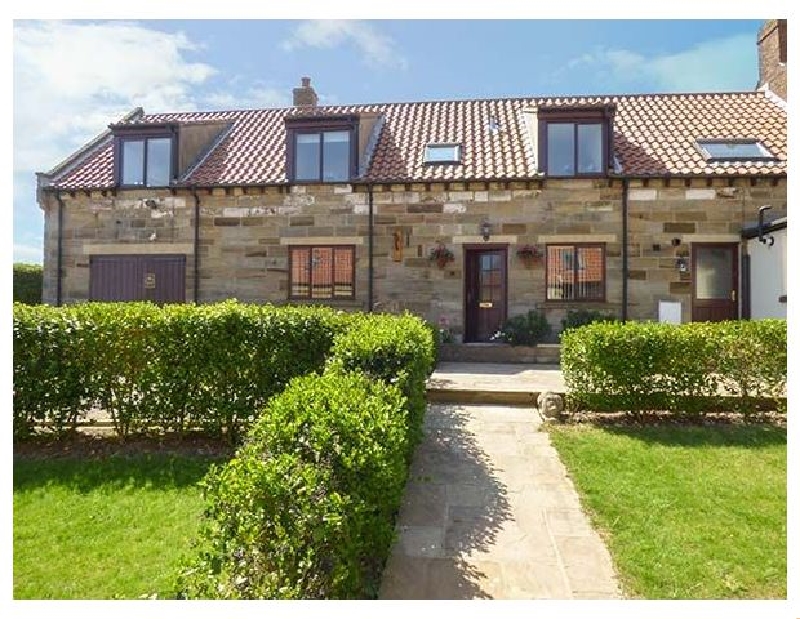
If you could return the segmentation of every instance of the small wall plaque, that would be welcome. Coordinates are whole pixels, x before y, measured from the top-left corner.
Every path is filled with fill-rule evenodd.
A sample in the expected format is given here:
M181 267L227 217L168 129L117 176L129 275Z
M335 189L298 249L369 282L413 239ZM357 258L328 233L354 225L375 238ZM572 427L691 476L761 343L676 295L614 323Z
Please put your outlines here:
M397 262L401 262L403 259L403 250L405 243L404 235L402 230L398 229L393 232L393 236L392 257L393 261Z
M155 273L146 273L145 278L145 289L156 289L156 282Z

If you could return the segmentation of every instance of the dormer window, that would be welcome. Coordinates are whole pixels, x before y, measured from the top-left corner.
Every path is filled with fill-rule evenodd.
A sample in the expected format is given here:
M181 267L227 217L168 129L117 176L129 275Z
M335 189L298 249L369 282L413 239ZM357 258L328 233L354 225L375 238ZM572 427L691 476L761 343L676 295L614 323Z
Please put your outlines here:
M347 182L358 175L356 166L358 141L357 134L357 117L323 118L305 118L287 119L287 167L290 180L300 182Z
M442 164L448 163L451 164L456 164L461 162L461 144L453 143L428 143L425 149L425 163Z
M549 176L562 177L589 176L601 176L607 172L611 158L610 137L613 133L612 125L613 115L613 108L578 108L557 107L538 109L540 169Z
M117 184L122 187L169 187L176 175L177 169L176 132L174 127L163 125L146 127L124 126L112 126L116 139L116 172Z
M697 145L708 162L741 160L746 161L769 160L774 158L772 154L764 147L762 143L754 139L705 139L701 140L697 140Z
M121 185L132 186L163 187L170 185L172 163L172 139L168 137L157 137L159 138L133 139L122 139Z

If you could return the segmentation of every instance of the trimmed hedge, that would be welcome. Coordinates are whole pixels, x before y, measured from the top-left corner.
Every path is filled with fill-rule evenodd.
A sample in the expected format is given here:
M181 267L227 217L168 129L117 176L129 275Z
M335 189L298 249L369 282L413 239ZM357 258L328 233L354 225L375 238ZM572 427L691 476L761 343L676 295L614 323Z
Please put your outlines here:
M601 411L644 411L667 410L698 414L708 410L737 409L747 414L765 403L784 407L787 370L786 320L759 320L675 325L656 323L596 323L566 332L562 335L561 365L572 408Z
M407 470L405 456L410 438L402 394L397 388L356 373L343 373L332 367L323 375L310 375L294 379L285 391L271 400L250 432L245 445L228 464L211 472L204 481L206 516L196 557L182 570L178 578L179 597L225 599L308 599L376 597L381 572L393 540L394 519L401 501Z
M434 368L436 361L436 340L431 328L418 318L406 312L403 316L380 315L366 315L352 324L351 328L338 334L335 338L327 367L339 369L345 372L359 370L371 377L396 385L408 400L409 424L412 439L409 444L407 456L409 461L416 445L421 437L423 419L426 407L426 380Z
M433 368L435 343L432 331L423 321L409 314L399 317L384 315L357 315L336 335L323 376L314 374L294 379L286 390L268 403L233 461L209 474L205 482L206 516L196 553L177 577L180 598L258 599L376 598L384 565L392 546L395 516L399 508L413 449L422 434L426 380Z
M37 305L42 303L43 286L43 265L22 263L13 263L13 301L33 305Z
M284 307L245 305L229 302L206 306L172 305L163 308L147 303L94 303L58 308L14 305L14 437L26 436L35 422L50 422L56 431L67 431L81 415L98 406L111 414L117 434L123 436L154 426L181 432L189 427L200 427L213 434L224 434L234 441L253 422L254 412L296 376L323 369L335 335L355 320L354 316L323 307Z

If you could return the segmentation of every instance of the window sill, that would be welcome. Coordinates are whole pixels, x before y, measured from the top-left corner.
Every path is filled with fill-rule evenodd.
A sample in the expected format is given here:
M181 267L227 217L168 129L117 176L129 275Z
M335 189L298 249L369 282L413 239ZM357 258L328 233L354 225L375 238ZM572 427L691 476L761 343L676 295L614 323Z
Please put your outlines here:
M315 306L319 305L326 306L346 307L350 308L363 309L364 303L354 298L346 299L342 298L330 299L318 299L296 298L290 298L286 300L291 304Z
M554 299L550 300L544 300L547 307L567 307L575 305L607 305L610 303L605 299L590 299L592 300L576 299L572 300L568 299Z

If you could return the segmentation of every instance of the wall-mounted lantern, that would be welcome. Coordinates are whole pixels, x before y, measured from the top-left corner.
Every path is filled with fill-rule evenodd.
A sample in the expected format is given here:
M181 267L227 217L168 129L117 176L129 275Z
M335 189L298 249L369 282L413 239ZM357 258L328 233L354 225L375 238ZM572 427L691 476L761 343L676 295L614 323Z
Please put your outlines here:
M490 237L492 229L491 224L487 221L483 221L480 226L480 231L484 241L488 241Z
M770 210L772 206L764 205L759 208L758 229L758 237L759 241L763 244L767 244L768 247L773 247L775 240L773 236L769 235L765 237L764 232L764 217L765 211Z
M687 258L683 257L676 258L676 267L680 273L684 273L688 272L689 268Z

